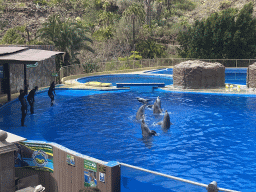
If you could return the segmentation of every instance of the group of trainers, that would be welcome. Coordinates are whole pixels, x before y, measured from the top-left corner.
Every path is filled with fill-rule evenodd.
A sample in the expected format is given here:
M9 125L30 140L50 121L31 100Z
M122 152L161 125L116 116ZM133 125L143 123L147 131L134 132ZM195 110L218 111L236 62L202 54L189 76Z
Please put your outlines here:
M34 114L34 102L35 102L34 96L35 97L35 93L36 93L36 91L38 90L38 86L35 86L36 87L29 92L29 94L28 94L28 86L25 86L25 89L24 90L21 89L20 91L19 100L21 104L21 112L22 112L22 118L21 118L21 126L25 126L24 123L25 122L25 118L27 114L27 102L26 102L25 96L28 94L28 96L27 96L27 100L30 106L30 112L31 112L31 114ZM54 93L56 95L56 93L55 93L55 82L54 81L51 83L49 90L48 90L48 95L51 98L51 107L53 104L54 103Z

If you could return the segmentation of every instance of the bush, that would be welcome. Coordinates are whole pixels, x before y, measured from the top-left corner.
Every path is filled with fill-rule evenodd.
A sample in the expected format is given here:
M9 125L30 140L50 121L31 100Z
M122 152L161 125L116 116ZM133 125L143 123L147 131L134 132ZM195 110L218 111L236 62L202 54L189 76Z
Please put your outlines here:
M140 43L136 44L136 49L139 53L140 51L141 56L146 59L152 59L156 57L165 57L166 55L165 51L165 47L159 44L158 44L154 41L150 39L146 39L148 40L143 40L138 42Z
M87 73L97 72L97 71L99 68L100 67L96 64L91 63L87 63L83 65L84 72Z
M7 30L7 31L3 37L1 43L4 44L25 44L26 41L24 37L25 35L24 36L25 30L25 26L20 26L12 28L11 28Z

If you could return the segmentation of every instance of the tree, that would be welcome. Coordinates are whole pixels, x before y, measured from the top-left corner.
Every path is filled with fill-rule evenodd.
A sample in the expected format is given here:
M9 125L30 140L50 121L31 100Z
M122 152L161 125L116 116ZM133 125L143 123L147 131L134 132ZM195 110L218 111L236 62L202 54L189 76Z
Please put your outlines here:
M26 42L24 37L25 31L25 26L20 26L12 28L11 28L7 30L7 31L3 37L1 43L6 44L24 44Z
M256 29L256 19L252 17L253 7L253 3L245 4L239 13L236 9L231 8L224 10L219 13L215 13L213 14L205 20L200 21L196 21L193 26L189 27L186 31L179 32L177 39L182 47L178 51L179 55L183 57L192 58L216 59L227 58L231 59L236 58L238 59L251 58L256 56L256 39L255 35Z
M62 20L60 16L61 15L53 15L49 17L48 21L43 24L43 28L39 30L41 38L45 39L46 41L51 43L52 42L58 50L66 52L64 59L64 65L67 65L76 64L80 63L78 57L77 59L77 55L81 49L91 51L89 52L94 52L94 51L91 47L86 44L88 41L92 43L93 41L85 35L89 31L79 22L73 22L70 20Z
M165 50L163 46L158 44L154 41L150 39L146 39L148 40L143 40L138 42L138 44L136 44L136 51L138 51L142 57L148 59L152 59L156 57L164 57L165 55Z

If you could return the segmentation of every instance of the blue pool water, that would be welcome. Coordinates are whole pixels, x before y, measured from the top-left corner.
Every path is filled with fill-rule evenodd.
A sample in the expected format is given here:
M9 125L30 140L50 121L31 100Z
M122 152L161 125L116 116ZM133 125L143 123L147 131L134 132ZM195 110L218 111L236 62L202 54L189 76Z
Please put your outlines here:
M117 75L109 75L97 76L93 76L79 79L77 80L81 83L85 83L91 81L97 81L105 83L112 83L113 86L116 86L116 83L147 83L151 82L158 83L165 83L165 85L169 85L174 83L173 82L172 76L165 76L149 75L131 74L119 74Z
M234 84L246 85L247 68L226 68L225 71L225 83ZM164 68L166 69L162 69L150 71L146 72L146 73L153 74L167 74L172 75L173 73L173 68Z
M158 89L153 92L140 93L127 90L113 91L71 90L56 90L56 104L50 108L50 99L45 91L36 95L35 115L28 114L25 121L26 127L20 127L21 114L19 101L15 101L10 104L0 108L0 128L32 140L44 140L58 143L72 150L106 161L118 161L194 181L208 184L214 180L217 181L219 187L244 191L254 191L256 187L256 162L256 143L256 97L213 94L183 93L162 91ZM164 114L153 115L152 109L146 109L145 113L146 123L150 129L154 130L160 135L147 139L142 137L140 125L135 119L136 113L141 104L137 101L136 96L151 99L152 104L158 95L161 99L163 109L168 111L173 124L169 130L162 130L157 123L162 120ZM130 174L132 179L127 176L122 181L122 192L129 191L134 191L130 184L136 184L135 175L136 171L132 170ZM157 179L157 184L167 191L172 191L173 183L165 180ZM181 189L187 184L176 185L176 191L186 191ZM136 178L150 180L150 176L144 177L136 175ZM150 191L145 185L137 191Z

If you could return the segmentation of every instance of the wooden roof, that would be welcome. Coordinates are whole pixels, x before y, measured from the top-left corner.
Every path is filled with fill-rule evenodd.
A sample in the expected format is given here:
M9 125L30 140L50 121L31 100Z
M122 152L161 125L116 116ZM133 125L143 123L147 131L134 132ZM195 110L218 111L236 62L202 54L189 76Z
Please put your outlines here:
M62 54L64 54L64 52L50 51L46 50L34 49L29 49L26 47L0 47L0 64L8 63L11 64L31 64L35 63L39 61L45 60L55 55Z
M13 53L28 49L28 47L0 47L0 56Z

